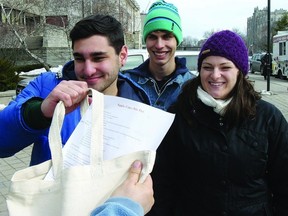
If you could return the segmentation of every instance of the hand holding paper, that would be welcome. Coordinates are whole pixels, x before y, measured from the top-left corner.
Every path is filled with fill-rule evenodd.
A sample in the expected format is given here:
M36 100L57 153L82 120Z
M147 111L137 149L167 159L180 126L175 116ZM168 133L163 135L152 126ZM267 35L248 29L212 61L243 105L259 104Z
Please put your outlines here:
M164 111L142 103L123 98L114 96L108 96L104 95L104 151L103 160L109 160L130 153L143 150L151 150L155 151L161 142L171 125L174 119L174 114L169 113ZM90 147L91 127L91 117L92 113L90 106L75 129L71 136L63 148L63 155L64 159L63 166L65 168L78 165L85 165L90 164Z

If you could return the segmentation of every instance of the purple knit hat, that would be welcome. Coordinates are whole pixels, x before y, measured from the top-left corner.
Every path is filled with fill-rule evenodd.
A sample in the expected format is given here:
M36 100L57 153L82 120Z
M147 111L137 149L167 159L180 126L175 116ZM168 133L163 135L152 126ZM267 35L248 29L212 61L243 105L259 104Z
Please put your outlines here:
M200 73L201 66L204 59L209 56L221 56L226 58L233 62L238 69L246 76L248 73L249 68L248 57L248 51L246 46L242 38L237 34L231 31L227 30L223 30L213 34L211 37L207 39L203 45L199 54L198 63L198 70Z

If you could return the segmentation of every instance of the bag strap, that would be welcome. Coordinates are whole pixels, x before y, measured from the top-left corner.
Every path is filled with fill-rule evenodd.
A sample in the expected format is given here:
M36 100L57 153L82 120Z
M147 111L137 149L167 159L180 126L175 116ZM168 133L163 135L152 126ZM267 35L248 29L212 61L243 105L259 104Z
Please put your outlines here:
M90 162L91 165L98 164L103 162L103 137L104 131L103 127L104 123L104 95L96 90L90 88L88 93L92 93L92 100L91 106L92 112L92 119L91 131ZM49 145L51 152L52 167L54 178L56 179L60 177L62 172L63 166L62 142L61 135L61 130L63 123L65 115L65 108L64 104L61 100L56 106L53 116L48 136L49 141ZM89 96L88 96L80 103L80 108L81 116L83 116L89 106L88 100Z
M64 104L61 100L56 106L54 111L52 120L48 135L49 145L51 153L51 157L53 174L55 179L59 178L62 172L63 166L62 144L61 135L61 129L62 127L65 114L65 108Z
M92 165L101 164L103 161L103 156L104 146L103 148L104 143L103 139L104 135L104 97L103 93L101 93L93 89L89 89L92 93L92 97L93 99L91 104L92 112L92 117L91 136L90 157L90 164Z

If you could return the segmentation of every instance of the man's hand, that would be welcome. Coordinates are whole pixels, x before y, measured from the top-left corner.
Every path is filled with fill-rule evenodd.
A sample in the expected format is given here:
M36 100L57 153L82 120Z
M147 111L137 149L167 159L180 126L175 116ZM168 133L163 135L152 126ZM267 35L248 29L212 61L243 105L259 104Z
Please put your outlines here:
M120 196L129 198L136 202L137 202L143 207L144 211L145 214L150 211L154 203L152 178L151 178L150 174L143 183L138 183L141 174L142 164L140 161L135 161L132 165L129 172L129 175L125 181L115 190L111 196L112 197Z
M59 101L63 101L64 104L66 108L66 113L69 113L76 109L79 105L82 100L87 96L88 92L88 86L86 82L80 81L61 81L51 92L44 100L42 103L41 108L43 115L48 118L52 118L54 111L56 106Z

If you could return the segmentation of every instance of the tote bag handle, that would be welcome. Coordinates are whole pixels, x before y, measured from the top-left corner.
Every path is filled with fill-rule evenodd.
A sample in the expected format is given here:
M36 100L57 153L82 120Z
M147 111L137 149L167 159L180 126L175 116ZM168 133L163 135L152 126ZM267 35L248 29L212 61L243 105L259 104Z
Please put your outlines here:
M92 104L91 102L92 115L91 134L89 134L91 138L90 155L90 164L92 165L101 164L103 161L103 137L104 131L103 127L104 109L104 95L96 90L90 88L88 93L92 93ZM55 179L60 178L62 172L63 166L62 142L61 135L61 129L63 124L65 113L65 108L64 104L61 100L56 106L53 116L48 136L49 141L49 145L51 153L52 166L53 174ZM88 100L89 96L88 96L80 103L80 108L81 116L83 116L89 106Z

